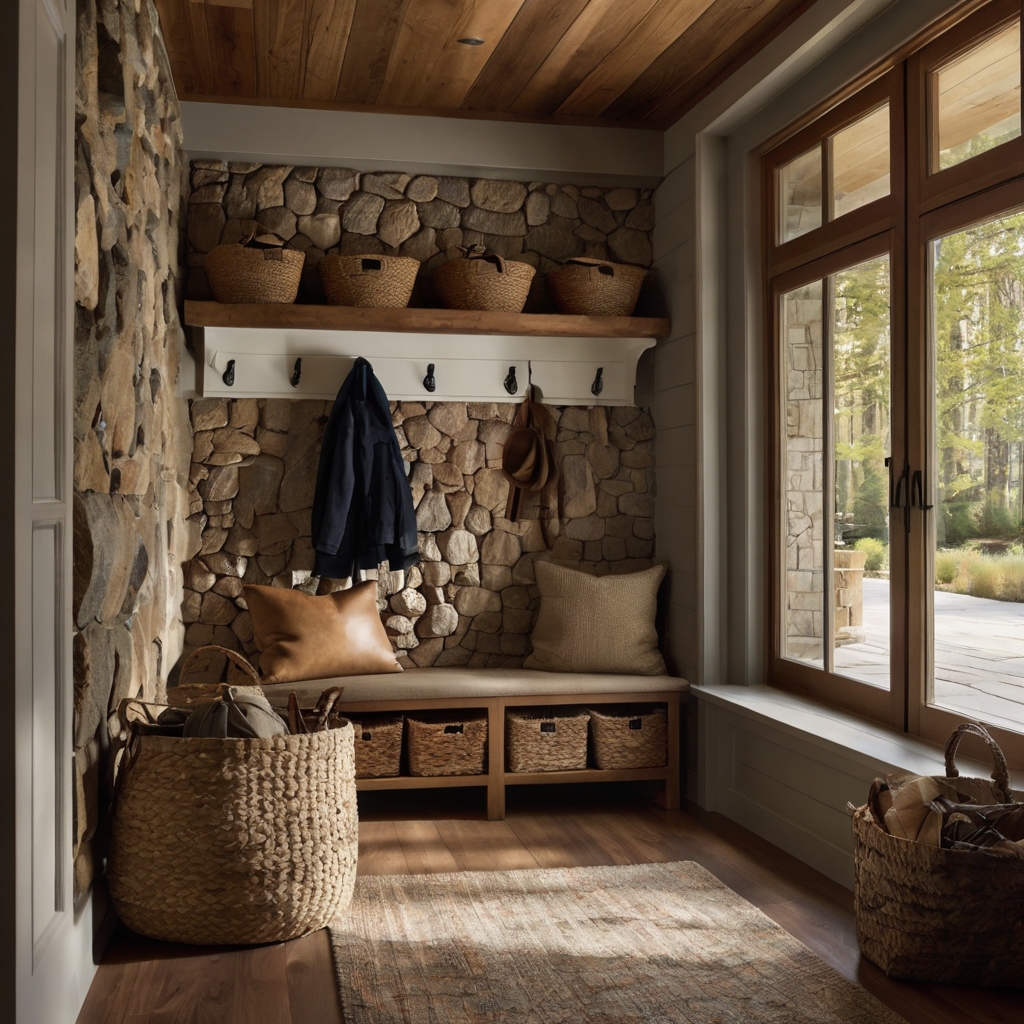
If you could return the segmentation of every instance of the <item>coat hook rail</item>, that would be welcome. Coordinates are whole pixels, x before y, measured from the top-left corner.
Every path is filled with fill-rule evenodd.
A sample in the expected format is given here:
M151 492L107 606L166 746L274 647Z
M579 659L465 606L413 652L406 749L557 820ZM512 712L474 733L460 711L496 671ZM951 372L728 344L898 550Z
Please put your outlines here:
M235 382L235 359L229 359L227 363L227 367L222 375L222 379L224 384L229 387L233 386Z
M516 366L510 366L508 374L504 380L504 388L509 395L515 395L518 390L518 383L516 375Z
M297 388L301 380L302 366L302 357L297 357L295 361L292 374L290 378L290 383L293 388Z
M436 364L430 363L427 368L427 374L423 379L423 385L427 392L433 393L436 389L436 382L434 374Z

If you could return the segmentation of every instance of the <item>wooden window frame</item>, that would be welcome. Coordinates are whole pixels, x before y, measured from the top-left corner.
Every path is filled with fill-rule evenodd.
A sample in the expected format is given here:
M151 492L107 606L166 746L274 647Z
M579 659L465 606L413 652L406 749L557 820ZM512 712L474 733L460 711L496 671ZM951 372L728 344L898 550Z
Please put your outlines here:
M778 342L782 294L889 251L891 272L891 449L895 459L926 469L925 479L934 487L927 416L934 395L929 328L930 300L929 244L932 239L1024 207L1024 135L947 169L932 171L929 165L935 121L928 84L931 73L1019 18L1024 32L1022 0L990 0L982 6L972 0L862 77L857 93L848 88L799 120L790 134L777 136L762 148L762 222L765 319L768 514L766 518L766 656L771 684L812 697L935 742L943 742L954 726L968 716L927 704L933 665L933 587L914 584L926 580L935 526L918 507L910 511L910 533L901 528L902 512L890 509L891 625L891 678L889 691L782 657L782 610L785 606L783 434L782 358ZM888 99L890 106L890 195L829 221L829 138ZM817 144L822 147L822 225L790 241L778 243L778 169ZM986 724L1015 767L1024 767L1024 725L1017 731ZM824 472L823 495L829 507L831 466ZM825 464L831 462L826 427Z

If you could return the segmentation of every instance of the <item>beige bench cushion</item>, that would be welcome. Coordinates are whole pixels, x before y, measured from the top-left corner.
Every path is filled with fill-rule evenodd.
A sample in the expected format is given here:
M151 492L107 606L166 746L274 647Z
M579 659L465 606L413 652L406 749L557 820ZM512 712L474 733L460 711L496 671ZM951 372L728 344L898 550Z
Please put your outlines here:
M272 704L284 707L291 692L295 691L303 702L315 700L322 690L335 685L344 687L342 702L346 704L365 701L529 696L678 691L689 690L689 684L685 679L669 676L632 675L587 673L560 673L521 669L424 668L397 674L362 675L302 682L264 685L264 691Z

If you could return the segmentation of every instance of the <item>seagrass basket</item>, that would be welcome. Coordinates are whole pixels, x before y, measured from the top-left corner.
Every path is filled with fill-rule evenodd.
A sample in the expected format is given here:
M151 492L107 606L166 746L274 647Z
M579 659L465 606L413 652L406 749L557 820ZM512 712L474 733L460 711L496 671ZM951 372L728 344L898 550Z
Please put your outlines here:
M419 261L410 257L373 255L353 255L349 256L327 255L320 260L318 267L329 304L336 305L383 308L407 306L421 265Z
M560 707L554 708L508 710L506 714L506 748L507 770L512 773L578 770L587 768L588 724L591 716L582 708Z
M664 766L667 762L668 742L668 728L667 709L662 705L633 705L589 709L593 752L595 767L602 769L626 769Z
M355 773L357 778L377 778L399 776L400 770L404 721L403 716L349 715L354 727Z
M416 776L476 775L484 773L487 744L487 718L485 713L478 712L441 711L437 712L418 712L406 716L406 743L409 775Z
M482 245L467 248L457 247L466 255L449 260L435 270L432 280L437 296L446 308L518 313L522 311L529 293L530 285L536 271L531 265L522 262L506 260L502 257L486 251Z
M284 248L284 240L271 233L264 233L255 238L255 230L241 241L217 246L206 255L204 266L214 296L218 302L231 304L248 303L293 303L298 292L305 256L301 251Z
M254 739L188 738L146 734L128 723L124 700L118 712L129 739L118 776L107 877L114 907L128 928L156 939L200 945L233 945L286 941L326 926L349 904L355 879L358 842L352 724L319 732Z
M634 311L646 273L644 268L581 257L567 261L563 266L548 273L545 278L546 287L559 312L566 314L614 316L630 316Z
M861 953L890 976L898 979L993 987L1024 987L1024 858L999 852L946 849L894 836L879 824L868 804L852 810L855 842L855 917ZM986 804L1011 802L1008 774L1002 753L984 728L967 722L956 729L946 745L946 777L938 780L966 799ZM961 736L968 732L981 736L991 746L997 764L991 780L961 778L955 766L955 752Z

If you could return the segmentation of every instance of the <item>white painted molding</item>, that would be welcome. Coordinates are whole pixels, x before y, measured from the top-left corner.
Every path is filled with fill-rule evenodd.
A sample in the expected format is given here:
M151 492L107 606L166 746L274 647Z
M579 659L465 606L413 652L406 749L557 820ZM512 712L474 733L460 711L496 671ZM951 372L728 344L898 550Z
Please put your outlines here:
M303 398L333 399L358 356L367 357L390 400L510 402L522 400L531 377L545 403L559 405L633 405L637 363L642 353L656 344L654 338L619 338L451 335L419 333L205 327L193 329L196 352L196 393L201 396ZM423 382L433 364L436 391L427 391ZM511 367L515 367L516 389L510 393L504 386ZM598 397L590 391L600 368L603 387ZM303 361L297 387L290 382L299 358ZM234 384L225 384L224 375L233 359Z
M386 170L562 183L656 187L663 177L663 132L656 130L553 125L521 122L259 106L189 101L181 104L184 141L190 157L308 166L344 166L363 171Z

